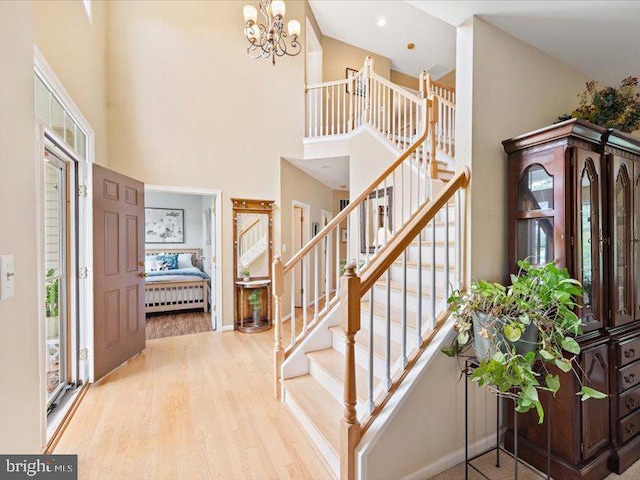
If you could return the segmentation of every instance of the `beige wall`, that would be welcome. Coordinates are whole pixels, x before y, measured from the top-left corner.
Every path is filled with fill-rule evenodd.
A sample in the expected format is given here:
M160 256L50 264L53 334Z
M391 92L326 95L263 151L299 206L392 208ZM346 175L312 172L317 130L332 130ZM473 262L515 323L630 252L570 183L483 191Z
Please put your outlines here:
M280 180L281 196L281 215L282 243L287 245L287 252L282 254L283 263L287 261L296 253L293 247L293 202L297 201L309 206L309 221L305 224L308 228L306 239L310 239L313 221L320 223L322 209L331 212L335 215L334 206L334 190L309 175L284 159L281 162L281 176ZM285 285L285 295L283 301L283 315L289 314L290 309L290 275L287 275ZM314 285L313 281L315 272L314 265L309 265L308 291L309 295L309 301L313 300Z
M456 71L454 68L454 70L435 80L439 81L438 82L451 87L456 87Z
M322 39L323 55L323 77L324 81L332 81L346 78L346 68L348 67L357 70L361 69L367 56L371 56L374 61L374 71L386 79L390 78L390 59L343 42L325 35Z
M501 144L503 140L553 123L562 112L570 111L576 102L576 95L585 88L586 76L484 21L476 17L472 23L461 28L459 35L471 36L474 41L463 50L458 47L458 110L456 140L465 139L463 151L456 143L456 160L471 164L472 171L470 233L474 241L470 243L470 275L476 278L487 278L491 280L504 280L507 275L506 157ZM472 70L467 69L462 78L461 63L472 65ZM472 120L473 128L467 128Z
M242 4L233 1L199 2L128 1L110 3L108 74L110 110L110 167L149 184L222 189L222 241L223 324L230 325L233 317L232 222L230 197L239 197L278 200L280 156L301 157L304 122L304 55L278 59L275 67L267 60L251 60L245 53L247 43L242 30ZM300 20L304 31L305 8L303 2L287 2L287 15ZM276 246L280 219L276 214Z
M82 1L63 0L61 1L32 1L35 42L65 88L93 129L95 134L96 162L105 166L109 164L107 126L106 43L107 1L92 1L93 21L89 22Z
M417 91L419 91L419 78L411 76L394 70L390 70L390 81L398 85Z
M0 64L4 72L0 76L0 163L2 170L0 177L0 223L5 229L0 237L0 255L13 254L15 263L15 297L0 302L0 377L5 387L0 397L0 453L39 453L42 446L41 423L43 408L39 383L38 302L36 287L36 245L35 146L33 82L33 37L31 8L29 2L0 2Z

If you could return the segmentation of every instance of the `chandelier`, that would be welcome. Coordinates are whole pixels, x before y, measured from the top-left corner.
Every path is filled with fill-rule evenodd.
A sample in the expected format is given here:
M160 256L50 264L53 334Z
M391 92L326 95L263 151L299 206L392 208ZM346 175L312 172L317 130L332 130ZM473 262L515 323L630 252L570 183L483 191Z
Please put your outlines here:
M266 24L257 23L257 9L251 5L244 6L243 11L245 23L245 35L250 44L246 52L254 59L271 57L273 66L277 57L281 57L285 55L294 56L299 54L301 50L301 44L297 41L301 31L300 21L290 20L287 25L287 31L284 30L285 4L284 0L259 0L259 8Z

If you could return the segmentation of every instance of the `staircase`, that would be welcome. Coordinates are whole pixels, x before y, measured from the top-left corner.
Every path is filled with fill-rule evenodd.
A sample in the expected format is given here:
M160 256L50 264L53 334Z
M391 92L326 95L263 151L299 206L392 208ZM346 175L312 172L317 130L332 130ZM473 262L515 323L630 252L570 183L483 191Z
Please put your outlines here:
M248 269L262 254L266 252L267 246L267 229L262 220L258 218L251 221L246 226L242 225L238 225L239 231L238 237L239 263L242 268Z
M274 364L275 394L289 406L337 478L357 478L356 451L361 438L372 427L401 384L446 321L448 293L462 284L463 250L463 192L471 177L467 169L454 170L455 142L455 91L432 81L429 75L421 74L418 96L376 75L370 58L360 71L348 79L307 87L307 133L310 138L332 138L367 128L398 152L399 158L285 265L277 256L273 266L275 318ZM295 308L296 272L304 271L302 308ZM341 269L340 259L341 233L346 227L348 264ZM288 346L283 346L282 333L287 317L292 338ZM287 287L292 305L282 304Z

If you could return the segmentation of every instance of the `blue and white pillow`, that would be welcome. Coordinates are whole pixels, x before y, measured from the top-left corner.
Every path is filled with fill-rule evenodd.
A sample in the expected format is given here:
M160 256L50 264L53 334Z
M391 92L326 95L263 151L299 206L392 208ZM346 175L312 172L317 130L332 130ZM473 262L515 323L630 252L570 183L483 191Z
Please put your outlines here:
M164 253L166 254L161 254L157 256L158 270L173 270L178 269L178 254L174 254L170 253L168 254Z

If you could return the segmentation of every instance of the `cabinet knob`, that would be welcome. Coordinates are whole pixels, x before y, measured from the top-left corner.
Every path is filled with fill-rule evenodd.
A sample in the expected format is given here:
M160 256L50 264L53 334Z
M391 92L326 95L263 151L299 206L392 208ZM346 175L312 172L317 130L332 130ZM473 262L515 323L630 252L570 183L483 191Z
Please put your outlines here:
M624 351L624 354L625 358L633 358L635 355L635 350L634 348L630 348L629 350Z
M625 383L633 383L635 378L635 374L631 373L629 376L625 376L624 379Z
M633 423L629 424L625 429L627 433L632 434L636 431L636 425Z
M625 401L625 405L628 409L632 410L631 409L635 408L636 404L636 402L634 398L630 398Z

